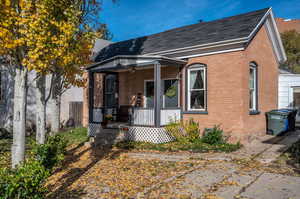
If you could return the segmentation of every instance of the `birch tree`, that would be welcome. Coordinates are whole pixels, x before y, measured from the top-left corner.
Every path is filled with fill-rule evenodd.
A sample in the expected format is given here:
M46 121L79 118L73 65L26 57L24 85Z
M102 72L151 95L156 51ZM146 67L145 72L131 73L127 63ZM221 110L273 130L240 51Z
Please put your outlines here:
M25 134L26 105L27 89L27 75L29 70L24 61L28 57L28 53L31 46L26 41L27 28L29 27L29 19L31 14L31 10L24 2L18 1L1 0L0 5L0 55L6 60L8 67L13 68L15 85L14 86L14 99L13 133L12 156L12 166L14 167L24 160Z
M27 75L29 70L34 70L41 75L47 75L57 63L65 73L70 82L75 81L75 74L77 70L69 66L70 61L80 63L80 58L76 52L79 52L76 45L80 42L74 42L75 40L84 41L89 41L91 34L87 31L77 34L80 30L80 21L82 14L80 9L83 1L55 0L0 0L0 54L9 64L7 66L13 68L15 84L14 87L14 105L13 128L12 161L12 167L16 166L24 160L25 148L25 137L27 85ZM45 114L41 114L42 119ZM40 99L44 100L41 95Z

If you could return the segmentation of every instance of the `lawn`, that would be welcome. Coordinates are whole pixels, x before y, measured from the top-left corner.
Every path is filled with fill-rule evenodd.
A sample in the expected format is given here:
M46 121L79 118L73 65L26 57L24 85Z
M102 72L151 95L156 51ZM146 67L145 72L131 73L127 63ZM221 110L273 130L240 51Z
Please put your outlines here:
M87 141L87 129L85 128L79 127L81 128L70 129L59 132L67 141L68 139L68 144L71 148L71 146L76 146ZM4 138L0 138L0 167L6 167L10 165L11 157L11 153L12 137L2 137ZM35 136L34 135L26 137L26 153L29 153L32 147L33 142L34 144Z
M126 141L120 142L115 145L115 147L122 149L129 150L146 150L163 151L174 152L183 151L198 152L202 153L214 151L212 152L232 152L237 150L242 146L239 143L235 144L226 143L218 144L213 145L205 143L201 140L196 140L198 141L190 142L185 142L185 143L174 141L174 142L159 144L155 144L143 142L136 142Z
M78 127L80 128L70 129L66 130L59 133L68 141L68 145L77 145L86 142L88 140L87 133L87 128L82 127Z

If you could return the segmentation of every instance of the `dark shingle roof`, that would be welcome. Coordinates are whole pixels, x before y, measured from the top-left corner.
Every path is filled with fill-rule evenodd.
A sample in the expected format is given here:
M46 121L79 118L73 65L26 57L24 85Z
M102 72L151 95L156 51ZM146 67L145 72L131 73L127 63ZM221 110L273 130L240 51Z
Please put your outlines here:
M102 61L111 57L119 55L139 55L187 47L198 45L211 43L246 37L252 32L269 9L270 8L259 10L247 13L225 18L218 20L207 22L203 22L174 29L151 35L114 43L101 50L97 56L96 61Z

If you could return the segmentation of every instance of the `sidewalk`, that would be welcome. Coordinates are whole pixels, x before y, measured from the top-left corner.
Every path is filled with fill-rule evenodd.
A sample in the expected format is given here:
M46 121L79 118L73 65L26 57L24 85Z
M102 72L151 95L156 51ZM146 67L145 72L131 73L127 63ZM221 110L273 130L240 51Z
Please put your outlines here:
M139 194L137 198L175 198L234 199L240 198L245 199L300 199L300 177L289 176L278 174L275 169L268 168L268 164L276 159L295 142L300 139L300 131L295 131L281 137L275 137L267 135L254 141L240 150L236 152L228 154L223 153L201 154L184 153L180 154L168 153L169 154L157 153L129 153L129 157L145 159L157 159L167 161L196 161L203 160L212 161L206 166L197 166L183 174L178 175L166 180L155 186L149 187Z

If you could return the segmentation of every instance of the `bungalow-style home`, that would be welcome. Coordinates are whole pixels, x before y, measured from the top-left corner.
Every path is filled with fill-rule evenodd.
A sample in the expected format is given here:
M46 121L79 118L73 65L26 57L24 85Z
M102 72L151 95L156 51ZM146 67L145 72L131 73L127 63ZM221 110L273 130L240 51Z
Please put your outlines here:
M166 142L172 139L163 127L172 121L181 120L186 121L192 119L199 123L200 129L209 128L219 124L232 140L239 140L243 142L252 137L266 132L265 112L277 108L278 68L279 64L285 61L286 57L271 7L260 10L212 21L198 23L165 31L160 33L110 44L101 50L96 57L96 62L87 68L89 83L89 98L83 99L88 101L89 123L89 135L92 136L101 131L105 120L111 120L116 123L124 130L127 138L133 140L159 143Z

